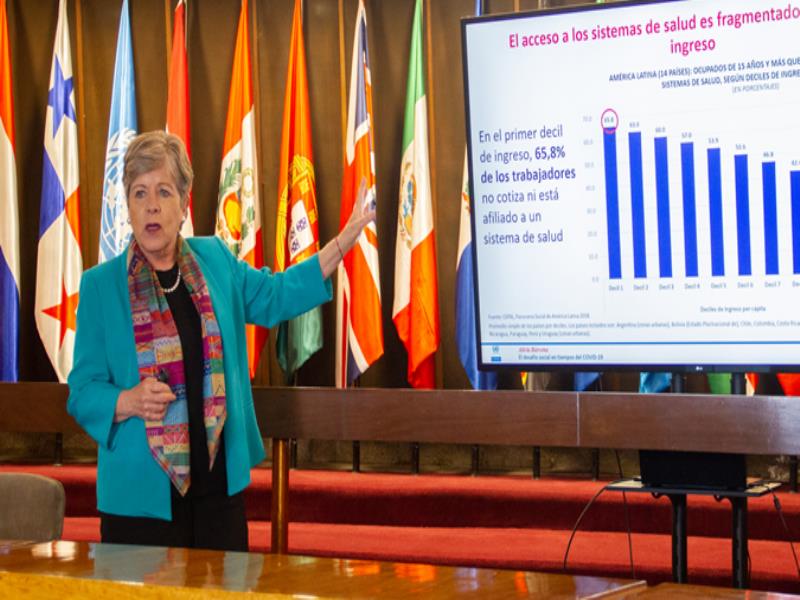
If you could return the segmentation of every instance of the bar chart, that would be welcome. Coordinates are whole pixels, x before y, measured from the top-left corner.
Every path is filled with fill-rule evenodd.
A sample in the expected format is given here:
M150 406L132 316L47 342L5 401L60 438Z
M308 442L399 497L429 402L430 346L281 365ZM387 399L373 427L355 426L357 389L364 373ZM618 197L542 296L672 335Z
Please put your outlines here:
M622 132L616 112L607 109L602 115L608 278L612 280L653 278L668 279L678 276L685 278L765 275L800 275L800 165L790 160L778 161L770 151L755 153L743 151L745 143L723 149L713 136L703 143L674 139L657 131L646 134L641 130ZM779 230L779 219L791 222L789 239L782 239ZM648 236L655 236L656 256L647 255ZM734 225L733 248L729 248L731 237L725 235L725 221ZM781 260L780 247L792 248L790 260ZM622 257L626 251L632 256L630 268L624 268ZM651 185L645 185L644 173L650 171ZM705 214L704 225L698 224L698 212ZM647 144L651 147L646 159L643 152ZM726 254L735 256L735 261L726 261ZM649 204L653 209L647 215L644 207ZM672 222L676 214L681 215L677 223ZM656 222L647 226L648 217ZM681 138L692 137L683 131ZM727 174L729 185L724 180L723 173ZM675 238L680 233L680 247Z

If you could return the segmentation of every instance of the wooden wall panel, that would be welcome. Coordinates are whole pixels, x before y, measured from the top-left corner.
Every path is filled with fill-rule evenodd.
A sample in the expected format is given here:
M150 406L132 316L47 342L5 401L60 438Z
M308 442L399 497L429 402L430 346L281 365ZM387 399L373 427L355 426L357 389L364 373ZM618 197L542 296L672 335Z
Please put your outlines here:
M464 115L461 58L460 17L473 13L475 0L432 0L424 12L426 59L430 59L428 89L434 100L429 116L433 142L434 196L442 341L437 381L448 389L468 386L454 347L455 266L464 144ZM406 355L391 320L398 188L409 47L414 0L366 0L374 101L379 240L385 355L361 378L364 386L406 387ZM21 379L52 382L54 376L35 329L33 314L44 118L57 9L56 0L7 0L13 65L20 200L22 272ZM188 57L190 73L195 232L213 234L217 192L234 45L240 5L239 0L190 0L188 14ZM86 137L81 186L82 247L85 269L97 261L102 182L115 49L121 0L69 0L73 61L77 73L78 34L83 41L83 106L78 106ZM343 158L342 142L338 0L305 0L305 38L309 77L313 143L321 239L327 242L338 230ZM266 265L273 263L279 153L288 51L293 5L289 0L249 0L252 60L259 130L261 204ZM139 130L144 131L164 127L167 83L167 39L174 0L129 0L135 61ZM324 347L298 372L298 382L307 385L333 385L335 302L324 306ZM344 86L348 83L357 0L343 0ZM285 382L274 356L272 335L256 382L277 384ZM536 7L538 0L486 0L485 13L497 13ZM76 25L76 8L81 12L81 32Z

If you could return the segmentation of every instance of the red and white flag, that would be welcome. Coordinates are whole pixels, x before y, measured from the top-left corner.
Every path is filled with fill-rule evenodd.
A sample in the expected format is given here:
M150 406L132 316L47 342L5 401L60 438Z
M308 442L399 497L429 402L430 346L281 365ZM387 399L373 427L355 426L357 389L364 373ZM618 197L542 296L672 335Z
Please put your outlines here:
M364 229L352 250L347 253L337 271L336 365L335 382L337 387L347 387L383 354L383 342L377 231L374 221ZM374 142L371 87L366 14L363 1L359 0L355 26L351 66L342 197L340 213L340 227L344 226L351 215L361 181L366 181L367 193L365 201L375 204L376 194L374 164Z
M187 154L191 160L189 83L188 78L186 24L187 0L178 0L174 13L172 45L169 70L166 130L182 139L186 147ZM192 196L190 192L187 216L181 228L181 236L186 237L194 236Z
M264 265L259 196L258 168L255 127L255 111L252 96L249 37L247 24L248 0L242 0L234 55L219 188L216 233L223 240L234 255L256 268L260 268ZM250 378L254 377L268 330L263 328L247 325L247 338Z
M43 171L37 266L35 307L35 321L45 349L60 381L65 382L73 363L73 351L80 278L82 274L82 260L80 247L78 131L66 0L60 1L46 112Z
M20 289L19 230L17 185L14 140L13 99L11 80L11 68L7 22L6 1L0 0L0 381L18 381L18 355Z

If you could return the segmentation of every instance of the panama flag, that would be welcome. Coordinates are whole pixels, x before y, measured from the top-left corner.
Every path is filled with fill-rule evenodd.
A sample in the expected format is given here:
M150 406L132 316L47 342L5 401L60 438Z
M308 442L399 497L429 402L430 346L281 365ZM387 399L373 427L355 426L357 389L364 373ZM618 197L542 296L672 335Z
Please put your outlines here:
M319 250L318 215L316 199L305 53L302 25L302 0L295 0L285 98L278 188L279 192L275 249L275 271L279 272L308 258ZM294 319L280 325L276 345L278 360L288 379L312 354L322 347L322 314L319 306Z
M11 69L8 34L6 4L5 0L0 0L0 381L18 381L18 343L19 321L19 282L20 278L17 193L14 142L13 106L11 83Z
M174 14L172 44L169 71L166 130L182 139L185 145L188 156L191 160L189 86L187 60L186 16L187 6L186 0L178 0ZM193 217L192 196L190 191L188 212L180 232L183 237L193 237Z
M255 118L250 69L250 49L247 23L248 5L247 0L243 0L241 4L230 88L219 189L216 233L226 244L234 255L256 268L260 268L264 265L261 225L255 128ZM264 328L247 325L247 340L250 376L254 377L267 332Z
M350 384L383 354L383 341L377 231L374 221L364 229L352 250L346 254L337 271L336 369L335 380L337 387L345 387ZM371 77L369 62L366 13L363 0L359 0L355 26L350 77L342 197L340 213L340 228L344 226L351 215L361 181L365 181L367 190L365 202L376 204L374 143L372 110Z
M395 261L395 293L393 305L393 320L408 354L407 379L414 388L431 388L435 386L434 355L438 347L440 338L435 242L428 153L427 102L425 93L422 33L422 0L417 0L414 13L405 111Z
M82 266L80 247L78 132L66 0L60 0L45 122L43 173L37 264L35 319L42 342L60 381L65 382L72 365L77 303Z
M122 182L124 165L124 156L128 146L137 133L137 125L133 55L129 17L128 0L123 0L119 25L108 132L101 214L101 226L99 248L99 262L103 262L118 255L127 247L132 230L129 224L125 190Z

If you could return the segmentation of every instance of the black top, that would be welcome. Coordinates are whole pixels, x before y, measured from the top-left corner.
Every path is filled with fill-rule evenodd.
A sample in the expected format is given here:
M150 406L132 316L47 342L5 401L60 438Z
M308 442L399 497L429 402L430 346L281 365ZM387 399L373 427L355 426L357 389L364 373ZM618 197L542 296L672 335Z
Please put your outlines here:
M203 496L211 494L227 494L227 483L224 441L221 435L219 447L213 470L209 473L209 459L204 419L203 378L204 365L201 320L187 287L182 280L174 292L165 293L177 330L182 348L188 408L190 443L190 463L191 483L187 496ZM155 271L163 289L170 289L175 283L178 273L177 263L172 269L165 271ZM173 493L178 493L172 485Z

